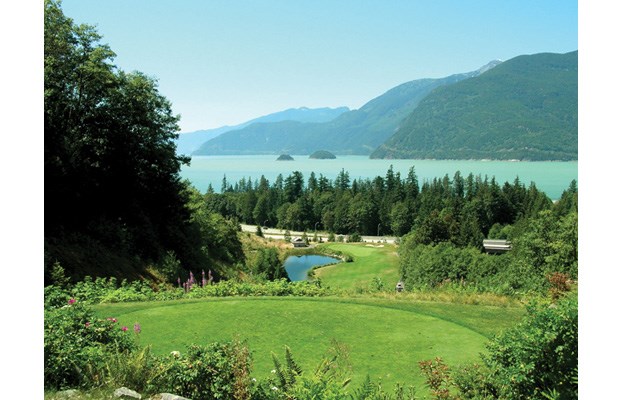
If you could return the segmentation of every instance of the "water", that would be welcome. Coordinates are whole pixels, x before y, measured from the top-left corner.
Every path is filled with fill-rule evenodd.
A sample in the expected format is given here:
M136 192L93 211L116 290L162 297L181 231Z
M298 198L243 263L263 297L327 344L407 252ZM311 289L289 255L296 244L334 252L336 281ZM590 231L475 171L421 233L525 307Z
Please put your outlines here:
M577 161L569 162L524 162L502 161L448 160L394 160L370 159L366 156L338 156L337 159L327 160L308 159L308 155L293 155L294 161L276 161L277 155L240 155L236 156L193 156L190 167L184 166L181 172L181 177L190 180L197 189L205 193L210 183L216 192L220 191L224 175L230 185L243 178L258 181L262 174L272 184L279 173L285 178L294 171L301 171L306 181L312 171L317 177L321 174L331 180L335 179L342 169L348 172L351 180L384 176L391 164L395 173L400 171L401 179L406 178L410 167L414 166L420 185L426 180L442 177L447 174L451 179L458 170L464 178L471 173L482 176L495 177L500 186L507 181L512 183L517 176L527 187L532 181L553 200L558 199L563 191L568 188L571 180L578 180L578 170Z
M319 266L331 264L342 261L336 258L320 255L304 255L302 256L289 256L285 261L284 266L291 281L302 281L307 279L307 274L310 269L315 266Z

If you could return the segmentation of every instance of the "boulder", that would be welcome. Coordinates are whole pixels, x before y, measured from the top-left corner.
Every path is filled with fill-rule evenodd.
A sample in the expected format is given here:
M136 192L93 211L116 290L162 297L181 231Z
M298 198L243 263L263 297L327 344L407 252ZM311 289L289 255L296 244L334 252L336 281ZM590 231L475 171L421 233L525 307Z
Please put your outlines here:
M190 399L180 396L168 393L161 393L153 396L150 400L190 400Z
M115 390L114 393L114 397L122 399L141 399L142 397L140 394L132 390L125 387L121 387L121 388Z

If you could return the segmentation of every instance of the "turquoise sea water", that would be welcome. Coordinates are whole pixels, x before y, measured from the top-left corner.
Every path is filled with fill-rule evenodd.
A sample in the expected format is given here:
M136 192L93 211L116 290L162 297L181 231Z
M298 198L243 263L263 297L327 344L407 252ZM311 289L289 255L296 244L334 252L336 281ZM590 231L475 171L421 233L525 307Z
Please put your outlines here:
M372 179L377 176L384 177L391 164L395 173L400 171L401 179L406 178L410 167L414 166L420 185L426 180L442 177L447 174L451 179L458 170L464 178L470 173L483 176L494 177L500 185L507 181L511 183L517 178L526 186L533 182L552 199L557 200L573 179L578 181L578 162L522 162L500 161L458 160L392 160L370 159L366 156L339 156L335 159L329 160L309 159L307 155L293 155L294 161L276 161L277 155L240 155L236 156L192 156L191 164L182 168L181 177L189 180L198 190L205 193L210 183L216 192L220 191L224 175L230 185L243 178L257 180L263 175L272 184L279 173L285 178L294 171L300 171L306 181L312 171L318 178L320 174L333 181L342 169L348 172L351 179Z

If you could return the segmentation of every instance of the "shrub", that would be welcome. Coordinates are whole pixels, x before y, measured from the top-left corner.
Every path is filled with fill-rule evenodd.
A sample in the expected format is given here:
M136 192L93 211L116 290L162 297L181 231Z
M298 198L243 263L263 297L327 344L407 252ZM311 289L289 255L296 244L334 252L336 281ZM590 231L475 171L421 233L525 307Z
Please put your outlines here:
M135 343L130 330L121 328L113 318L104 319L96 317L91 310L74 299L70 299L66 305L57 308L51 307L46 308L44 314L44 384L46 388L58 389L96 386L102 383L106 376L105 368L107 356L112 353L129 352L135 350Z
M106 386L111 387L127 387L140 392L147 392L154 393L159 391L159 385L158 380L162 370L162 364L159 358L152 354L150 345L138 351L130 352L129 351L109 353L106 359L106 371L108 376L106 380Z
M352 242L350 243L358 242L362 242L362 238L360 234L356 232L351 234L347 237L347 242Z
M492 340L487 346L489 353L482 357L490 372L489 379L495 388L499 397L508 399L531 398L541 398L544 393L558 392L562 399L577 399L577 384L574 378L577 376L578 346L578 315L577 294L570 294L553 304L533 303L527 306L528 313L522 323Z
M334 400L351 398L345 390L350 381L349 375L350 371L350 366L348 362L348 351L346 347L336 341L332 341L332 346L314 371L310 373L303 371L294 360L289 348L285 346L285 361L281 362L277 356L272 353L272 357L274 364L274 369L270 378L261 382L255 387L252 398L261 399L296 399L300 400L311 399Z
M250 377L251 363L251 357L249 351L245 345L237 340L228 342L216 342L206 346L192 345L188 348L187 354L170 355L164 363L164 370L160 378L159 390L173 393L196 400L207 399L249 399L252 381Z
M172 251L168 251L163 257L161 262L156 268L165 278L167 282L174 283L178 276L179 276L185 273L181 266L181 262L177 259L176 254Z
M550 295L553 300L557 300L564 294L570 291L570 280L568 274L557 272L555 272L548 275L547 279L550 285Z
M449 400L458 398L451 394L450 388L453 387L453 383L449 367L445 364L441 358L438 357L433 360L428 360L419 362L419 366L426 378L426 382L430 389L431 393L435 399Z

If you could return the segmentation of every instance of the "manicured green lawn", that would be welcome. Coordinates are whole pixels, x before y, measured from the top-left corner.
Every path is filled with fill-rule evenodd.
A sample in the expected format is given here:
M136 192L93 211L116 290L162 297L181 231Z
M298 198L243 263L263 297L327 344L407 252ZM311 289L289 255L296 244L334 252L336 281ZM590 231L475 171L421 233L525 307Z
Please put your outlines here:
M357 287L368 288L376 277L380 278L385 285L386 289L393 289L400 278L399 271L398 257L395 246L390 244L342 243L329 243L320 246L330 249L336 250L353 256L354 261L350 263L341 263L321 268L315 269L315 276L320 278L325 285L333 288L354 289Z
M273 368L270 352L275 352L282 360L285 344L290 347L296 361L306 370L314 369L334 339L348 347L352 368L353 386L359 385L368 373L375 382L380 379L390 391L396 382L414 384L420 393L426 392L417 362L439 356L452 365L478 361L488 336L513 324L524 312L520 309L466 305L429 303L382 299L266 297L228 298L100 305L95 308L102 317L117 317L120 323L131 328L135 322L141 323L140 345L151 344L155 353L166 354L174 350L184 351L190 343L205 344L215 341L228 340L235 337L246 341L254 357L254 373L256 377L267 377Z

